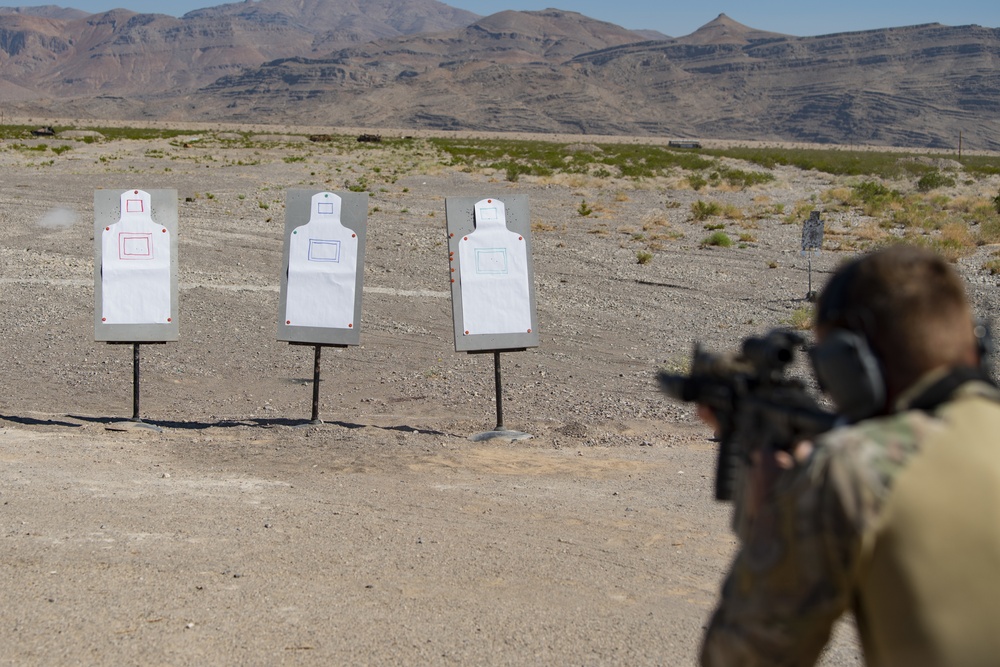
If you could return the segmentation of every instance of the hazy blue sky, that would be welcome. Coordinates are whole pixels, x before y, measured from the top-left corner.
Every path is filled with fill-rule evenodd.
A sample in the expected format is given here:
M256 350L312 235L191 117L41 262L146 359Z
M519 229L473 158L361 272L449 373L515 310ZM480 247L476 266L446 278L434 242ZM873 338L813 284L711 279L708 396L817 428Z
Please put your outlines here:
M453 0L447 3L485 16L505 9L536 10L552 7L579 12L593 18L611 22L630 29L653 29L672 36L686 35L723 13L744 24L759 29L804 36L935 22L951 25L977 24L995 28L1000 27L1000 0L880 0L844 0L821 3L804 3L799 0L720 0L714 3L688 2L674 8L670 2L662 4L644 0ZM96 13L120 6L138 12L155 12L179 15L194 9L223 4L209 0L78 0L62 3L43 0L0 0L0 6L30 6L54 4Z

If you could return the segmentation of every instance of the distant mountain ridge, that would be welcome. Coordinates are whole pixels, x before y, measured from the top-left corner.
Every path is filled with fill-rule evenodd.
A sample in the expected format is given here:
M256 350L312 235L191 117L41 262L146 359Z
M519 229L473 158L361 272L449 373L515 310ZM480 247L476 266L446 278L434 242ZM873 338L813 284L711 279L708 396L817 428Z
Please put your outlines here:
M502 12L484 18L433 0L250 0L192 11L180 18L118 10L92 15L56 7L0 8L0 101L8 110L71 117L278 122L381 127L584 133L953 147L961 131L967 148L1000 149L1000 29L933 24L800 38L751 28L722 15L689 35L673 38L629 30L570 11Z
M605 88L618 88L637 95L636 108L670 108L684 118L694 120L685 129L694 136L752 137L758 139L937 147L956 147L960 132L979 148L1000 149L1000 30L975 26L950 27L937 24L807 37L769 37L749 33L743 42L711 43L685 38L666 43L631 45L576 57L571 64L601 80Z
M120 9L92 15L53 7L0 9L0 80L35 91L40 99L80 100L102 96L129 97L129 108L141 107L150 96L192 92L224 75L280 57L319 55L349 45L426 30L441 30L469 24L478 16L433 0L365 0L362 12L359 0L262 0L222 5L192 12L180 19L162 14L142 14Z
M69 8L64 8L53 5L42 5L44 6L22 7L0 7L0 15L9 14L17 14L41 17L45 18L69 20L86 17L88 13L83 11Z

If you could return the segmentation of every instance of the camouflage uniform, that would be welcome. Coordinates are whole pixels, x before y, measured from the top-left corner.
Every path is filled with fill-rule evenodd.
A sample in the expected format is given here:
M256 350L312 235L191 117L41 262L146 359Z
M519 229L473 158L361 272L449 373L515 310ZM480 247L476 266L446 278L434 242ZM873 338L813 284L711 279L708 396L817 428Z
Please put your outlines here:
M867 663L876 666L929 666L972 667L1000 664L1000 391L981 381L962 384L949 400L930 412L908 409L905 395L896 413L829 432L820 439L814 454L804 466L779 476L772 495L749 525L740 526L741 548L730 570L702 649L701 664L706 666L813 665L828 638L833 623L848 609L855 614Z

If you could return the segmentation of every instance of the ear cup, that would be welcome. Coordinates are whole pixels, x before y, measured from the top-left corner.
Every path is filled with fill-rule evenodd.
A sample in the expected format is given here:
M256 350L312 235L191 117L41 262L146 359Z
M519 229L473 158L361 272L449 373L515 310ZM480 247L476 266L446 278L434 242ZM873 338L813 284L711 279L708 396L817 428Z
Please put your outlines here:
M854 332L839 328L830 331L823 341L810 350L810 356L815 373L821 387L831 398L842 416L853 422L875 415L885 407L886 388L879 362L864 337Z

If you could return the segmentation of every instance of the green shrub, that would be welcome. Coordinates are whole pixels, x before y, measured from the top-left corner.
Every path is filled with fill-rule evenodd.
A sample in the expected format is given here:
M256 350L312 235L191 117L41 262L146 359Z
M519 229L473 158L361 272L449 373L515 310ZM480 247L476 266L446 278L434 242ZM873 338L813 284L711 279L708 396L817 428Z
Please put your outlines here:
M883 184L873 181L865 181L851 186L853 191L863 202L868 203L891 196L892 191Z
M727 168L722 168L719 175L726 180L732 186L744 188L750 187L754 185L772 182L775 180L775 176L769 172L745 171L737 169Z
M636 252L636 258L638 264L643 265L647 264L652 261L653 257L654 257L652 253L645 251L640 250Z
M735 148L703 150L705 154L744 160L772 170L777 165L793 166L805 171L814 170L835 175L856 176L870 176L888 179L895 179L910 174L923 173L932 169L928 165L913 162L907 155L892 152L856 151L833 149L794 149L733 147ZM978 173L989 173L993 169L1000 169L1000 162L995 157L981 158L974 163ZM965 166L967 172L971 172L969 162Z
M867 215L876 216L882 212L893 203L901 199L901 195L898 191L890 189L883 184L873 181L865 181L851 186L854 196L863 203L863 209Z
M994 218L980 223L978 231L978 242L982 244L991 244L1000 243L1000 220Z
M722 209L719 203L715 202L706 202L699 200L691 204L691 212L695 221L703 221L710 217L719 215Z
M366 192L368 189L368 181L363 177L359 178L357 182L347 182L346 186L349 191L354 192Z
M793 328L799 330L809 330L812 326L814 317L812 307L804 307L795 310L785 322Z
M920 197L912 196L900 200L898 207L893 210L887 221L906 229L914 229L928 231L941 229L951 218L941 205L936 206L924 201Z
M964 156L962 161L964 170L968 175L983 176L989 176L1000 175L1000 162L996 157L990 156Z
M955 179L937 170L934 170L921 176L917 183L917 189L921 192L928 192L935 189L943 187L952 187L956 185Z
M520 165L510 173L545 176L557 173L593 173L599 177L606 178L617 172L622 177L635 179L662 176L674 168L693 170L704 169L712 165L712 161L695 154L673 152L657 146L618 144L599 144L600 151L593 154L576 152L567 157L566 144L562 143L528 140L482 139L478 140L435 138L428 140L428 144L447 156L450 166L463 166L469 169L491 168L506 172L512 164Z
M989 260L988 260L983 264L982 268L987 271L992 275L1000 274L1000 254L994 252Z
M505 178L508 182L515 183L519 181L520 175L531 173L531 169L526 166L516 162L511 161L503 163L498 163L497 167L502 168L505 174Z
M733 245L732 239L724 232L720 231L717 231L708 237L702 240L701 244L703 247L708 246L713 246L727 248Z

